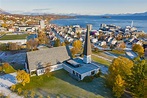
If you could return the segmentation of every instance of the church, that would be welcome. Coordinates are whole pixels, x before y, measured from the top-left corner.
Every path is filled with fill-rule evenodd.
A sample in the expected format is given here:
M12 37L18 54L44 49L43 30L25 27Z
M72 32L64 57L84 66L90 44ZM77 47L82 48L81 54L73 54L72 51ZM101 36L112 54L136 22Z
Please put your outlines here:
M84 48L83 55L84 55L82 59L81 57L73 58L71 57L71 53L69 47L67 46L56 47L52 48L44 49L36 51L27 52L25 67L26 71L32 75L39 75L37 76L44 74L46 69L49 68L51 72L54 71L62 69L66 70L72 77L78 80L82 80L85 78L83 77L94 75L99 72L99 66L93 63L92 64L91 57L91 51L90 34L89 34L91 27L91 25L87 25L87 30L85 38Z

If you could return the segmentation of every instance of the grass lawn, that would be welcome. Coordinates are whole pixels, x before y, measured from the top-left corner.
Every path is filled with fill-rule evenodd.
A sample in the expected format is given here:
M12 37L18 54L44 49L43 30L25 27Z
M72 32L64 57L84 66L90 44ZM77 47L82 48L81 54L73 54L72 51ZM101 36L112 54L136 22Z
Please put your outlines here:
M28 91L32 89L35 91L36 95L40 95L40 94L44 96L44 97L49 95L50 96L53 98L57 98L55 97L58 96L61 98L113 98L112 92L107 88L105 86L105 82L103 78L96 78L91 82L89 83L78 81L70 77L68 73L64 70L60 70L53 72L53 75L49 77L45 76L47 75L37 76L31 77L31 82L25 86L23 88L20 84L16 86L19 87L23 89L24 90L28 90Z
M92 53L103 57L108 59L113 60L115 58L113 57L108 55L103 52L100 52L96 53L97 52L92 52Z
M27 34L22 34L20 35L6 35L1 38L0 39L1 40L12 40L23 39L27 39L25 38L29 35Z
M92 60L101 64L108 66L110 66L111 62L108 61L101 58L97 57L93 55L92 56Z
M125 54L125 51L121 50L113 50L109 52L116 54L121 55Z

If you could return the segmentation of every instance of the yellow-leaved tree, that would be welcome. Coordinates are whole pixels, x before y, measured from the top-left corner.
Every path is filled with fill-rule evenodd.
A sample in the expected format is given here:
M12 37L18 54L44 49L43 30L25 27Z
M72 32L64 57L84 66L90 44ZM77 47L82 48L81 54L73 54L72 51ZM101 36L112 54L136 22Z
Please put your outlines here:
M24 87L25 85L25 84L30 82L30 75L23 70L18 70L16 78L17 78L18 82L20 82Z
M112 63L109 67L107 76L106 77L106 81L107 79L108 86L113 87L114 83L114 81L117 75L119 74L122 78L124 81L126 78L126 76L131 74L131 69L133 66L133 61L129 60L128 58L122 57L117 57L119 58L115 58L112 62Z
M116 76L116 77L113 88L113 91L116 97L119 98L121 97L124 92L125 86L125 82L119 74Z
M140 58L141 57L144 55L144 49L141 45L137 44L135 44L132 46L132 50L138 54Z
M76 49L77 53L81 51L82 49L82 42L79 40L77 40L73 42L73 47Z

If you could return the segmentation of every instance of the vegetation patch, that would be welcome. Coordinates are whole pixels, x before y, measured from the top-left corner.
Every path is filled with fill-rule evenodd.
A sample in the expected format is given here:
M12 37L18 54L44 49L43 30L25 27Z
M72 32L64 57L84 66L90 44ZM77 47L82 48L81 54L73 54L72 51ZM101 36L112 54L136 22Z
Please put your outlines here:
M4 65L3 63L1 67L0 65L0 72L3 72L7 74L10 73L16 72L16 70L10 65L8 64L10 63L4 63Z
M29 35L27 34L21 34L19 35L6 35L1 38L0 39L1 40L12 40L23 39L27 39L25 38Z
M18 92L19 88L21 88L23 92L21 92L21 94L26 96L26 98L27 98L34 95L35 96L37 96L37 98L40 96L44 97L42 98L49 96L53 98L56 98L57 96L61 98L96 98L102 98L106 97L109 98L113 98L111 94L111 90L110 92L109 89L105 88L103 82L104 82L102 78L96 78L91 82L86 82L78 81L70 77L68 73L67 72L63 70L59 70L52 73L52 76L49 76L45 74L40 76L35 76L30 78L30 83L26 83L25 86L22 86L22 84L17 84L15 88L16 90L14 91ZM104 86L102 87L97 87L99 86ZM105 93L104 95L104 92L107 92L107 94ZM35 91L35 95L34 93Z
M125 51L123 50L113 50L110 52L116 54L121 55L125 54Z
M92 60L101 64L108 66L110 66L111 62L108 61L101 58L97 57L93 55L92 56Z

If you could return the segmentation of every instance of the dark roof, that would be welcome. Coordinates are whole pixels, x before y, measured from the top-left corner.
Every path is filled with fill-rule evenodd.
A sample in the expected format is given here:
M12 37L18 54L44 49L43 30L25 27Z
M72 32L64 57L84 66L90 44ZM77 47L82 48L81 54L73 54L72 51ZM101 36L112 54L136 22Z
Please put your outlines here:
M66 60L70 59L69 50L67 48L69 47L64 46L60 46L62 47L57 47L45 49L39 50L37 51L27 52L27 61L29 69L30 70L34 70L39 68L46 67L47 62L48 63L51 63L51 65L54 65L60 62L62 62Z
M90 36L89 31L90 33L90 27L89 26L91 25L87 25L87 30L85 39L84 50L83 54L86 55L91 55L91 49Z

